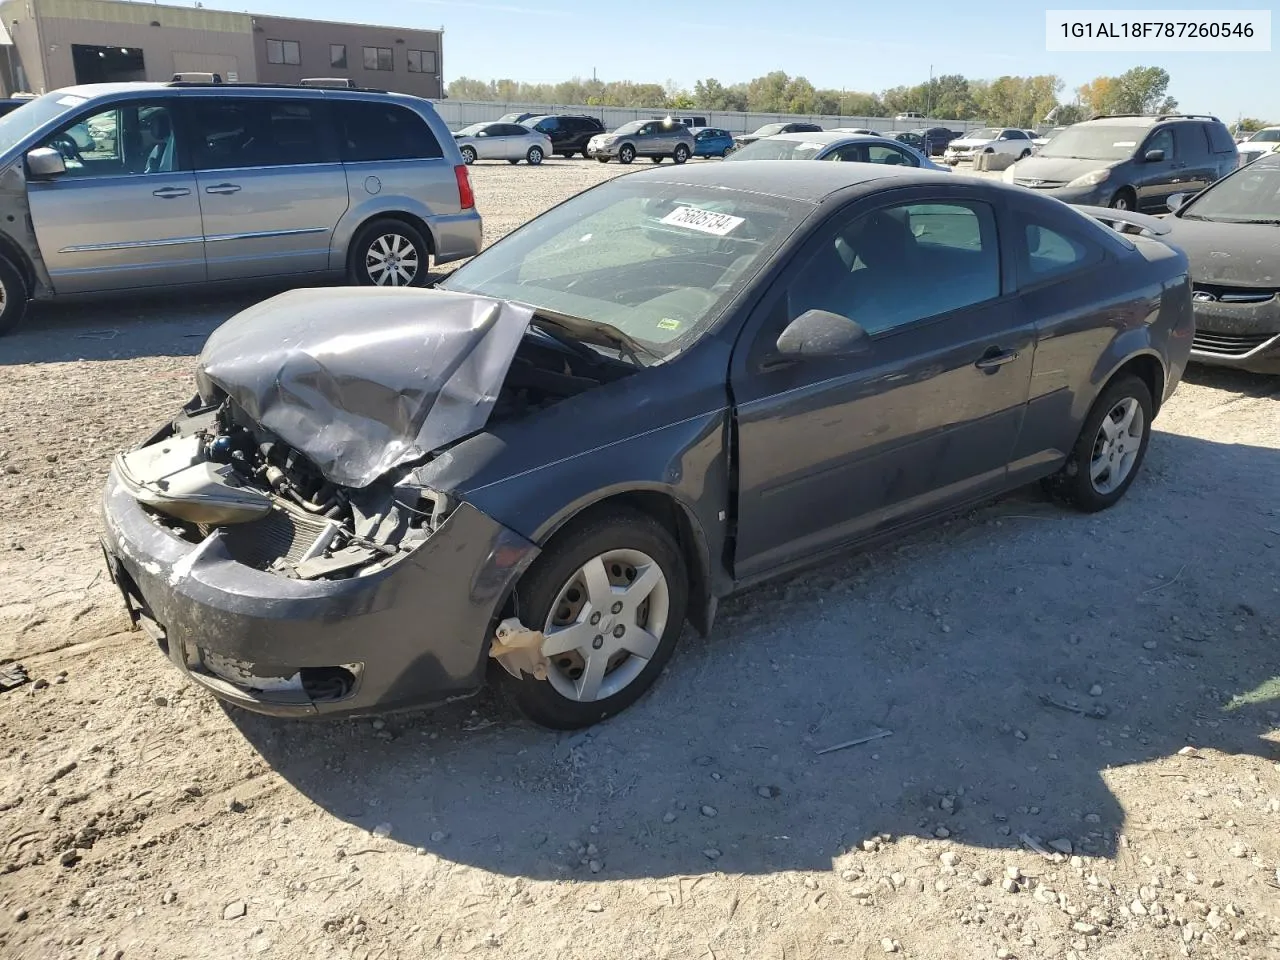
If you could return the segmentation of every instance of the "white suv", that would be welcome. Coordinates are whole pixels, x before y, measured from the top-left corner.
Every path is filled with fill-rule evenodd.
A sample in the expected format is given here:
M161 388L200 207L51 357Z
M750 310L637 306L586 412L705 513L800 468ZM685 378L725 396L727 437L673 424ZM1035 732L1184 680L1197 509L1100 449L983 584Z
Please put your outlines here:
M977 154L986 153L999 153L1008 154L1018 159L1028 156L1033 152L1034 144L1025 130L1014 128L996 128L992 127L966 132L963 137L951 141L943 156L944 161L954 166L962 160L972 161Z

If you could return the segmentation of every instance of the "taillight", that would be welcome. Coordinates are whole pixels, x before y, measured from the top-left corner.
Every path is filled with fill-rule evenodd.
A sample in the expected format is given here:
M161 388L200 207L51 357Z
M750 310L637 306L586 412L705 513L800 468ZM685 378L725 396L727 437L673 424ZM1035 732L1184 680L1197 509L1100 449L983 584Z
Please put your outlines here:
M467 210L475 207L475 200L466 165L459 165L454 168L458 189L460 206L462 210Z

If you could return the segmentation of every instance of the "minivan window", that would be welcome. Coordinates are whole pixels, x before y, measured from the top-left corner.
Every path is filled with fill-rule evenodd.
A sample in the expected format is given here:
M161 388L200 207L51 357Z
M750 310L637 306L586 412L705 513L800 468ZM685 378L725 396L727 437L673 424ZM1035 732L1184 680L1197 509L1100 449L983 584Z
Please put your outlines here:
M294 165L336 162L337 154L323 116L324 103L317 100L278 100L251 98L214 98L189 98L193 138L192 151L196 168L205 170Z
M443 152L439 142L423 119L411 110L399 105L369 101L337 100L332 102L343 162L360 162L443 158Z
M0 151L9 149L47 123L81 106L86 102L85 98L69 95L58 90L29 101L19 109L0 117Z
M1070 127L1054 137L1040 149L1037 156L1047 158L1082 159L1117 161L1133 157L1137 147L1149 132L1147 128L1102 124L1096 125L1079 125Z
M1225 125L1218 123L1207 123L1205 128L1209 136L1211 148L1214 153L1225 154L1236 152L1236 145ZM1267 139L1280 140L1280 131L1262 131L1254 136L1258 139ZM1261 136L1268 133L1272 136Z
M1143 147L1144 154L1151 151L1160 150L1164 152L1164 160L1171 160L1175 156L1173 131L1167 127L1153 134Z
M151 173L168 173L178 169L178 156L171 111L168 105L127 100L76 120L46 138L41 145L57 150L64 160L66 178L109 177Z
M1184 123L1177 126L1174 130L1178 154L1181 159L1188 160L1195 158L1206 158L1210 152L1210 147L1207 130L1201 124Z

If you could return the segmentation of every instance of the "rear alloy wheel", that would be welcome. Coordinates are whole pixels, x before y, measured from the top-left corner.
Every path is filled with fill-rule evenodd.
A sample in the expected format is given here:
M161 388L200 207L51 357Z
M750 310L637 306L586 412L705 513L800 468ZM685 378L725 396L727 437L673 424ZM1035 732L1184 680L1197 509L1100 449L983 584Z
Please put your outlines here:
M630 144L624 144L620 149L618 155L619 162L625 165L632 163L636 155L636 149Z
M468 145L462 147L460 151L465 164L470 165L476 162L478 156L476 150L472 147Z
M0 335L10 331L22 320L27 311L29 294L26 283L21 272L7 259L0 256Z
M525 158L528 164L535 166L540 165L544 158L544 154L542 148L534 146L529 148Z
M660 523L644 514L630 511L599 515L562 536L537 559L517 588L516 599L524 623L540 626L544 637L541 653L547 659L547 678L542 681L523 673L518 680L500 666L496 671L499 681L520 710L536 723L558 729L575 729L593 724L629 706L654 682L671 655L682 630L688 599L687 576L682 556L672 536Z
M1095 512L1111 506L1121 498L1132 483L1145 456L1151 433L1153 403L1150 391L1145 382L1134 375L1125 375L1112 382L1099 397L1085 421L1078 439L1062 471L1049 481L1050 488L1084 511Z
M353 246L349 268L349 279L356 285L393 287L422 286L428 278L429 255L427 244L418 230L403 221L388 219L373 221L361 230Z
M690 153L689 148L682 144L678 144L675 148L672 156L673 160L676 164L683 164L689 159Z

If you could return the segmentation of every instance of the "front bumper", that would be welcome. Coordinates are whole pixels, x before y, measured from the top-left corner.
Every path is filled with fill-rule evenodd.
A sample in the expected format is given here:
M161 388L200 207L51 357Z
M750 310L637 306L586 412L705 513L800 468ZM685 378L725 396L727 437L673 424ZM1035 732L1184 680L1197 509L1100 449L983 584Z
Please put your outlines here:
M601 157L616 158L618 149L618 144L588 144L586 151L589 158L595 159Z
M462 502L426 542L395 564L367 576L327 581L291 580L234 562L217 531L196 545L157 525L125 490L113 466L103 497L104 551L110 575L120 588L133 623L146 629L181 671L222 699L257 712L284 717L358 715L432 704L473 693L482 686L489 639L501 608L519 576L538 553L538 547Z
M1280 374L1280 297L1273 297L1261 304L1236 304L1219 301L1215 302L1193 301L1196 329L1192 345L1191 360L1202 364L1230 367L1263 374Z

